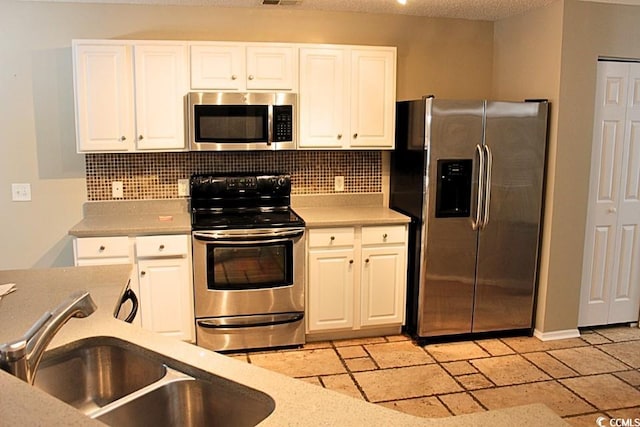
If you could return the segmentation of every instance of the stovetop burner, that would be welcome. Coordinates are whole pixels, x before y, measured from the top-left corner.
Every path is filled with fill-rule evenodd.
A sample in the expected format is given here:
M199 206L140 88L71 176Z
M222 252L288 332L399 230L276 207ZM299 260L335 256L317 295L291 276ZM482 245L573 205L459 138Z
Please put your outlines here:
M200 174L192 176L190 180L192 229L199 230L298 227L304 227L304 221L290 207L291 177L285 174L257 174L253 175L243 174L223 175Z

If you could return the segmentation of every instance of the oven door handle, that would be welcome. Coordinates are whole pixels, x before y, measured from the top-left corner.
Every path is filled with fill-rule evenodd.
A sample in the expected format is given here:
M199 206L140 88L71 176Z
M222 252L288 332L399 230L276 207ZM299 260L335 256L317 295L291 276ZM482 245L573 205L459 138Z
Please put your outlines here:
M293 312L291 313L281 313L260 315L240 316L214 318L203 320L197 320L198 326L209 329L236 329L241 328L264 327L279 325L297 322L302 320L304 316L304 312Z
M203 241L224 241L227 243L250 243L250 241L255 241L271 243L284 241L304 235L304 228L284 228L282 229L258 229L254 230L250 229L240 231L236 230L230 231L226 230L212 231L194 231L192 234L195 239Z

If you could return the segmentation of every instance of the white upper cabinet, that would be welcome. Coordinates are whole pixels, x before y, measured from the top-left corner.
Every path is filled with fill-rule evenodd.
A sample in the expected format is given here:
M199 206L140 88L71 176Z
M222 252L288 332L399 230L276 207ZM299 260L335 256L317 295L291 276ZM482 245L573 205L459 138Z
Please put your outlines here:
M134 47L136 116L137 142L137 148L141 150L181 149L185 147L184 116L184 96L188 92L187 79L187 49L185 45L137 45Z
M298 149L386 150L395 148L396 47L388 47L279 43L239 42L112 40L73 40L73 47L77 148L78 152L186 151L184 97L190 91L246 91L293 92L298 94Z
M321 46L319 47L301 47L300 52L300 131L299 148L382 149L390 149L394 148L396 85L396 48L392 47Z
M128 151L134 148L133 85L131 67L130 47L125 45L74 44L74 72L75 92L77 151Z
M123 41L74 41L74 68L76 107L77 148L79 152L117 152L153 150L185 150L183 99L188 90L187 59L186 44L166 42L158 43L145 42L140 44Z
M297 62L296 50L293 45L268 44L250 45L242 43L199 43L190 45L191 81L191 90L248 91L254 90L293 91L297 90Z

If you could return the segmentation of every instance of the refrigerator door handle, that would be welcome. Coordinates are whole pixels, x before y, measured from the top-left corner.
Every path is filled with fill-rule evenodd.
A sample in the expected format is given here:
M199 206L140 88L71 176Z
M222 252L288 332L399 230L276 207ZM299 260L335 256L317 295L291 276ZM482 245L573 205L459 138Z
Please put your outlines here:
M489 212L491 196L492 176L492 154L489 146L485 145L484 144L483 148L485 152L485 178L484 182L485 186L483 193L484 193L484 202L482 223L480 229L484 229L489 222Z
M477 143L476 147L476 151L478 155L479 161L478 181L477 196L477 204L476 209L475 218L472 222L472 229L477 230L481 228L482 224L483 205L484 195L484 191L485 183L484 185L485 173L485 153L481 145Z

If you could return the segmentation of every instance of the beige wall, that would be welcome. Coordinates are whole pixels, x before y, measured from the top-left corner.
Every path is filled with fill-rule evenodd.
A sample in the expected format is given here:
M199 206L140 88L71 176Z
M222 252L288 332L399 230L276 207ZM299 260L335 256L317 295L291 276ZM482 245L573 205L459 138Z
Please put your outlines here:
M589 180L597 56L640 57L640 7L605 4L572 0L559 0L552 4L524 15L496 22L494 33L494 96L515 99L531 96L546 96L552 101L545 221L536 325L537 330L544 333L573 330L577 327Z
M550 246L555 229L553 218L553 196L556 183L557 169L556 165L558 113L561 108L560 102L560 78L563 7L563 1L557 1L545 7L534 10L526 14L500 20L495 23L494 38L493 98L505 100L521 100L529 98L544 98L549 100L551 104L549 128L548 152L543 237L542 241L536 321L536 330L547 331L547 311L549 287L555 284L549 282L548 272L550 260Z
M81 219L81 207L86 198L84 174L84 156L75 153L72 87L71 38L100 38L277 41L383 45L398 46L398 99L414 98L429 93L452 98L482 98L490 95L492 72L493 26L490 22L365 14L259 9L228 9L205 7L177 7L24 2L13 0L2 0L0 4L0 187L0 269L59 266L72 264L71 241L66 235L68 229ZM10 201L10 183L30 182L33 188L33 201L19 203Z
M571 0L565 0L562 42L562 56L556 161L556 177L553 198L553 227L549 253L548 284L545 323L545 330L563 330L576 327L578 316L590 167L596 76L596 65L598 56L615 56L640 58L640 7L604 4Z

